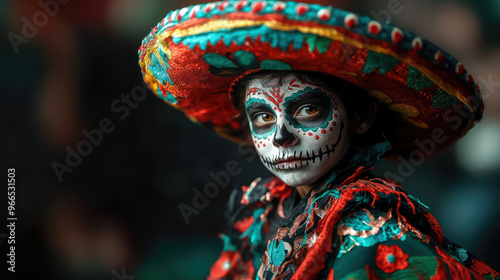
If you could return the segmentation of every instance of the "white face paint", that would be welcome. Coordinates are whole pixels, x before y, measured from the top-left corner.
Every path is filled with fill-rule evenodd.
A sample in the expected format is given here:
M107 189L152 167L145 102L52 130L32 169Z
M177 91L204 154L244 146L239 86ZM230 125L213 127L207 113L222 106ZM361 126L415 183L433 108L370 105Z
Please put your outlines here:
M251 80L248 84L245 101L245 107L250 126L253 143L262 162L273 174L290 186L301 186L313 184L341 161L349 148L349 120L346 113L346 109L339 96L335 93L316 85L310 84L300 80L292 73L282 78L259 78Z

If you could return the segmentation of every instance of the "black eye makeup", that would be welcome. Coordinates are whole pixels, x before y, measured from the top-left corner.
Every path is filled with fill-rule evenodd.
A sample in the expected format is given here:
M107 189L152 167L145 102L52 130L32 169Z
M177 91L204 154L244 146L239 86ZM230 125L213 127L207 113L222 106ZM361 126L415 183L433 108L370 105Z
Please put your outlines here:
M318 88L314 89L308 88L310 91L300 91L286 99L285 110L287 120L296 128L316 128L325 125L331 117L333 107L331 97Z
M260 136L267 137L270 132L274 131L275 128L276 118L275 114L272 108L261 99L251 98L253 99L248 100L246 107L246 112L250 119L251 123L252 132L256 137Z

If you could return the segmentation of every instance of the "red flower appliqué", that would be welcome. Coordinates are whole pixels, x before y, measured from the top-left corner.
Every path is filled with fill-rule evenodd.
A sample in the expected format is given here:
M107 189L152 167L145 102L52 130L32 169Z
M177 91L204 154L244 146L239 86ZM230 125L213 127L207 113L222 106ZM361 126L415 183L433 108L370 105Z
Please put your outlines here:
M379 268L386 273L392 273L397 270L401 270L408 267L408 262L407 260L409 256L403 252L401 248L397 245L390 246L384 245L379 245L377 251L376 259L376 263Z

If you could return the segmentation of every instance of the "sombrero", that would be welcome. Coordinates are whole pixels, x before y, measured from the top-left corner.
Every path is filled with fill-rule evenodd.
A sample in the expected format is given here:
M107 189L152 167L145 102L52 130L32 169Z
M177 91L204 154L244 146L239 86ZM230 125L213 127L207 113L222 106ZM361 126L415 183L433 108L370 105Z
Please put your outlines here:
M228 93L232 84L247 73L262 70L288 70L324 72L346 80L363 88L383 105L395 114L395 137L390 142L397 153L404 154L419 148L419 143L432 142L433 148L426 156L430 155L454 142L472 128L477 121L481 120L484 106L478 85L460 62L437 46L411 32L375 20L371 18L328 6L287 1L224 1L191 6L170 12L150 33L143 41L139 50L140 64L144 80L156 95L174 107L181 110L192 120L208 127L218 134L235 142L242 142L244 133L238 112L232 104Z

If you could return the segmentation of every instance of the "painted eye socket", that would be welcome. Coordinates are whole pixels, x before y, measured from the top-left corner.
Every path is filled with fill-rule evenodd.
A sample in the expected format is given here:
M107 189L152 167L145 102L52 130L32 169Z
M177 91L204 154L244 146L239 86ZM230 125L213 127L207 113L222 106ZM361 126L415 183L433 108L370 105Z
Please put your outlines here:
M274 115L267 113L262 113L254 116L253 121L254 125L258 126L260 127L269 125L274 123L276 119Z
M313 118L319 115L320 113L320 109L314 106L309 105L305 105L305 106L300 107L296 112L294 117L298 119L306 119Z

